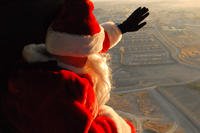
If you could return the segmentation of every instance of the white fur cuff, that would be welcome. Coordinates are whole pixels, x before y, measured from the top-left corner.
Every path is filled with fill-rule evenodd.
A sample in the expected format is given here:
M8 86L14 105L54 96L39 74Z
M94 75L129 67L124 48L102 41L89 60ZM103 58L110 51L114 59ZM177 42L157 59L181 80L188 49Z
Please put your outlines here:
M106 22L102 24L101 24L104 29L107 33L109 38L110 44L110 48L115 47L113 46L117 45L117 43L121 40L122 36L122 34L120 30L114 22Z

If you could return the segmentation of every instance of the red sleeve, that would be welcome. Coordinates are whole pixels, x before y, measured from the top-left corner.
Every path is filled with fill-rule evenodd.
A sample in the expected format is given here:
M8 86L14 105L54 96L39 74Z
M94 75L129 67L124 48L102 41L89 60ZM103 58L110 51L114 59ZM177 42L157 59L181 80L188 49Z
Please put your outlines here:
M89 131L89 133L117 133L117 129L115 124L113 120L108 117L104 116L100 116L96 118L93 122Z
M110 46L110 41L108 35L108 34L105 30L105 36L103 44L103 48L100 53L105 53L109 50Z

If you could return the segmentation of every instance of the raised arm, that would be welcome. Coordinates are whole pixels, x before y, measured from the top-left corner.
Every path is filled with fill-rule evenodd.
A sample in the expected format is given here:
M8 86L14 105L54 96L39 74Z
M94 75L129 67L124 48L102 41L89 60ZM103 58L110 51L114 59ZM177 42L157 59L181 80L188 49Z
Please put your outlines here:
M146 25L146 22L142 22L145 18L149 16L149 9L145 7L142 8L140 7L136 9L126 20L119 24L117 24L113 22L106 22L102 24L102 26L104 29L105 33L105 37L104 44L102 52L105 52L111 48L118 44L118 43L121 39L122 38L122 34L129 32L135 32L137 31Z

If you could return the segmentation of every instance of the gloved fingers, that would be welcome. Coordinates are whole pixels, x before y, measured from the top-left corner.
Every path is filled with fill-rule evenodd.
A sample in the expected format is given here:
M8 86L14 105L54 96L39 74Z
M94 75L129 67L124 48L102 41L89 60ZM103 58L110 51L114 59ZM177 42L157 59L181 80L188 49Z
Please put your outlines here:
M148 23L144 22L138 25L136 31L137 29L137 31L143 27Z
M137 11L134 11L134 16L136 16L137 17L147 13L149 10L149 9L145 7L141 8L141 7L135 10Z
M142 16L138 18L138 22L140 22L144 20L145 18L149 16L149 13L148 12Z
M126 21L130 21L134 19L141 10L141 7L138 8L130 15Z
M139 18L147 13L148 13L149 9L145 7L141 9L139 13L138 13L136 17Z
M122 32L123 33L137 31L145 25L146 25L146 22L141 23L145 18L149 16L149 9L145 7L140 7L136 9L122 24L118 25L118 26Z
M133 16L134 14L138 14L141 10L143 8L139 7L130 15Z
M140 22L141 20L141 16L143 16L147 14L149 10L148 8L144 7L142 8L140 7L136 9L130 16L127 20L126 22L131 23L133 23L135 21Z
M144 14L148 12L150 10L148 8L144 7L143 7L140 12L142 14Z

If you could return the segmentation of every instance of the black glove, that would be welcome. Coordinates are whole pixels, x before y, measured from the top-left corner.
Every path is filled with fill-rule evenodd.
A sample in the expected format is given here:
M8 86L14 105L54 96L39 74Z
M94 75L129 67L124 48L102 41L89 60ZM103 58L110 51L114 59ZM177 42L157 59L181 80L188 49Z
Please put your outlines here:
M137 31L145 25L146 25L146 22L140 23L149 15L148 8L144 7L142 8L140 7L136 9L123 23L118 25L119 29L121 30L122 34L128 32L133 32Z

